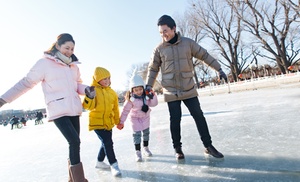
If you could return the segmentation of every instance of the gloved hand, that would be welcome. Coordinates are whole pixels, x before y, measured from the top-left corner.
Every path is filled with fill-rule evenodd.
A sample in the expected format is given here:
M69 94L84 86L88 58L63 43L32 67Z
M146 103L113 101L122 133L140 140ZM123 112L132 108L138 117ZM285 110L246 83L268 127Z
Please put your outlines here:
M95 96L95 91L94 86L87 86L85 89L85 93L88 98L93 99Z
M6 101L1 98L0 99L0 109L4 104L8 103Z
M148 85L147 84L145 91L146 97L148 97L148 99L153 99L154 93L152 89L152 86Z
M124 124L121 124L121 123L117 125L117 127L120 131L121 130L124 128Z
M227 76L223 71L221 67L218 71L220 80L222 80L222 77L225 81L226 83L227 81Z
M199 65L199 63L200 65L202 61L198 59L196 59L193 63L194 67Z

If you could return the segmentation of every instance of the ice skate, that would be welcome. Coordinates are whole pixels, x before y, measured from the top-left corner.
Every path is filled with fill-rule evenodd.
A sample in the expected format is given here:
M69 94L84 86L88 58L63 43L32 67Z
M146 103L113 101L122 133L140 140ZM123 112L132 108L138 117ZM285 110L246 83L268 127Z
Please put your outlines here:
M148 157L152 156L151 150L150 152L148 145L147 147L144 147L143 150L143 154Z
M176 147L175 150L175 158L178 160L183 160L184 158L184 153L182 152L182 148L180 147Z
M141 151L137 150L136 153L136 162L142 162L142 156Z
M115 176L121 176L121 171L120 170L117 162L114 163L110 166L112 175Z
M96 164L95 168L102 169L109 169L110 167L110 166L102 161L102 162L97 161Z
M211 145L212 146L207 147L204 151L205 156L209 158L210 157L212 157L216 159L220 159L220 160L224 159L224 155L221 153L216 149L215 148L215 147Z

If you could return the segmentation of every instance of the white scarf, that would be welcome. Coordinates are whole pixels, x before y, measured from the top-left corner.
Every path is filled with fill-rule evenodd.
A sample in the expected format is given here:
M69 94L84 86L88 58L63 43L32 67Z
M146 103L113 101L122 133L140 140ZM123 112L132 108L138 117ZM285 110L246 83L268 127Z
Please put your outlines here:
M55 55L56 55L57 59L58 58L65 63L69 65L72 61L72 58L70 57L68 57L64 55L59 51L57 51Z

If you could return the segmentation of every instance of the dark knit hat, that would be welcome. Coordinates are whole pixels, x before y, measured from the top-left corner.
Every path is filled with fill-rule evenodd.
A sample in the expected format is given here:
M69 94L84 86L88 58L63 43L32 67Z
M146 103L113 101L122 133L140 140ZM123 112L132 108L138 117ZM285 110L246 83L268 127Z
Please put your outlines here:
M174 20L171 16L167 15L162 15L164 16L161 16L158 20L157 26L164 25L166 25L171 28L176 27L176 24Z

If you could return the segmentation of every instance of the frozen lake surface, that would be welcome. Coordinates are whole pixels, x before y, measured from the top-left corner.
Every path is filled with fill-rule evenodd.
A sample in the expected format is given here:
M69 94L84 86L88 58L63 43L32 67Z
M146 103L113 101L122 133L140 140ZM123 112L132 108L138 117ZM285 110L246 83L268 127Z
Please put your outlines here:
M103 181L160 181L164 182L171 181L207 181L211 182L236 181L300 181L300 131L300 117L299 113L300 103L300 83L271 88L252 90L242 92L218 94L213 96L199 96L201 106L208 123L214 146L225 155L225 159L221 161L205 158L203 152L204 148L198 134L193 120L182 102L183 115L181 123L183 150L186 159L182 162L176 162L170 137L169 124L169 117L166 103L162 102L152 110L151 130L149 147L154 157L144 158L143 162L135 162L134 148L129 120L122 131L114 129L113 134L116 155L123 176L117 178L112 176L110 171L102 171L95 168L96 159L100 144L99 140L94 132L88 132L88 113L84 113L81 119L81 155L86 177L90 182ZM29 121L27 126L20 129L10 130L10 124L6 127L0 126L1 147L0 152L0 182L66 182L68 178L67 164L68 152L68 146L66 141L53 123L49 123L44 120L45 124L35 126L33 121Z

